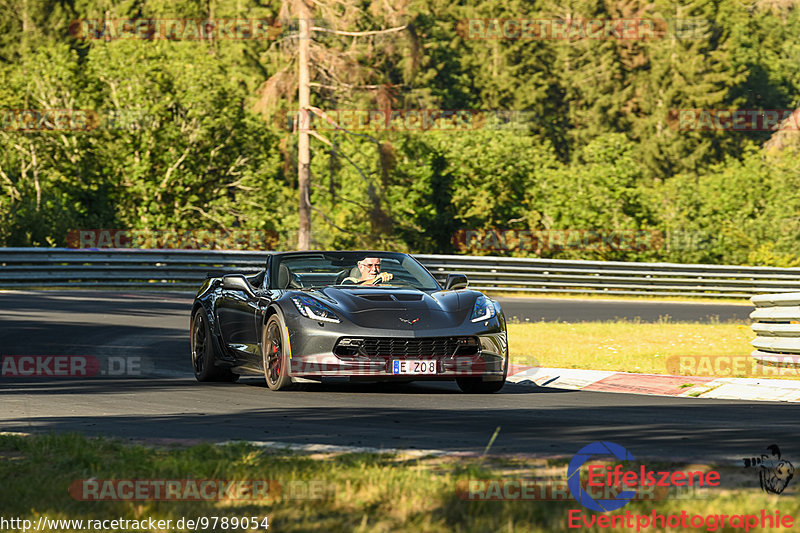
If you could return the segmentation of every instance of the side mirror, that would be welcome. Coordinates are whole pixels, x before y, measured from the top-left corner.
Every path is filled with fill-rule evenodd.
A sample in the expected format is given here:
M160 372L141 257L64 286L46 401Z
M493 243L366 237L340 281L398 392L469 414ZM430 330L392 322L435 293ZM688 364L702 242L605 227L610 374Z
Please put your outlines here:
M452 290L463 289L467 288L468 284L468 280L466 275L462 274L448 274L445 285L445 290Z
M249 296L254 296L252 288L243 275L239 274L229 274L224 276L223 275L222 285L222 289L242 291L244 292Z

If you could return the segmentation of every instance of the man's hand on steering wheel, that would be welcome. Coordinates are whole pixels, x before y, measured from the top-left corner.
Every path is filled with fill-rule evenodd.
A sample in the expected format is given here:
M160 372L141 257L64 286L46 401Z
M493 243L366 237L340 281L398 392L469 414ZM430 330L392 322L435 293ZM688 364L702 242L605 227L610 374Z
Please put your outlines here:
M384 272L379 273L374 279L366 283L374 285L380 283L390 281L393 277L392 273Z

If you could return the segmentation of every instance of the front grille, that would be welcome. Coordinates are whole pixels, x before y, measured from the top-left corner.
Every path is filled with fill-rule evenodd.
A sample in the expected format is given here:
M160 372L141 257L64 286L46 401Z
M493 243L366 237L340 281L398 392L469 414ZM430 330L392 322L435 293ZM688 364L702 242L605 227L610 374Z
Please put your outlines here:
M477 355L479 351L479 343L477 337L440 337L418 338L368 337L362 338L346 338L340 339L333 352L339 356L386 357L390 356L401 357L448 357L456 355Z

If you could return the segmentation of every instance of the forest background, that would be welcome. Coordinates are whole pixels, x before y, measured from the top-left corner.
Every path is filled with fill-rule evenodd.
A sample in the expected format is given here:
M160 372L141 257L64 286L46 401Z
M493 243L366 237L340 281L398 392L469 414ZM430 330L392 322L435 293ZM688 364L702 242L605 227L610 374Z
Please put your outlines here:
M800 134L793 116L773 128L720 127L725 110L793 110L800 107L800 10L794 0L587 1L318 0L310 3L315 27L311 49L311 104L344 124L345 132L316 117L311 147L312 248L387 249L421 253L463 253L584 259L800 266ZM235 0L74 0L0 0L0 246L65 246L70 230L104 228L148 231L250 229L274 233L278 250L296 248L298 223L297 160L297 72L298 26L294 2ZM120 37L111 26L126 19L269 21L269 31L256 39L194 32L189 23L169 39ZM656 35L645 38L592 38L573 25L573 32L550 38L518 38L502 21L560 21L562 28L581 20L655 20ZM73 128L30 127L22 110L82 110L94 118ZM560 230L575 230L570 235L653 235L641 246L542 243ZM359 125L346 110L391 118ZM433 127L421 127L414 112L438 119ZM394 28L401 30L353 36L325 30L367 32ZM471 118L457 124L450 110ZM110 21L97 27L79 20Z

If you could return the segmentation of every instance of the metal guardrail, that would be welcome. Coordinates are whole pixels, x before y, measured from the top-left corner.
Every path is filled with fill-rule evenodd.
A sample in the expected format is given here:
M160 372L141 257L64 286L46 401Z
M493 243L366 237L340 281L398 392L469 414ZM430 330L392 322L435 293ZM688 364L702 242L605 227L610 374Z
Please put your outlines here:
M414 255L442 282L448 273L461 272L468 276L471 287L482 290L528 293L578 293L676 295L718 297L749 297L755 293L781 293L800 290L800 268L783 268L685 264L610 262L445 255ZM102 286L171 288L197 288L207 272L217 270L255 271L263 265L268 252L189 250L163 250L117 249L86 250L59 248L0 248L0 288L25 287Z
M756 307L749 317L753 320L751 327L757 336L751 343L757 349L750 354L755 358L765 363L779 364L796 363L800 362L800 292L782 294L753 296L750 300Z
M104 286L156 288L190 288L197 289L209 270L229 270L254 271L264 266L267 252L121 249L86 250L62 248L0 248L0 286L5 288L20 287Z
M476 256L414 255L433 273L460 272L467 274L471 286L478 289L536 293L541 292L676 295L749 298L753 293L800 291L800 268L784 268L636 262L612 262L488 257Z

